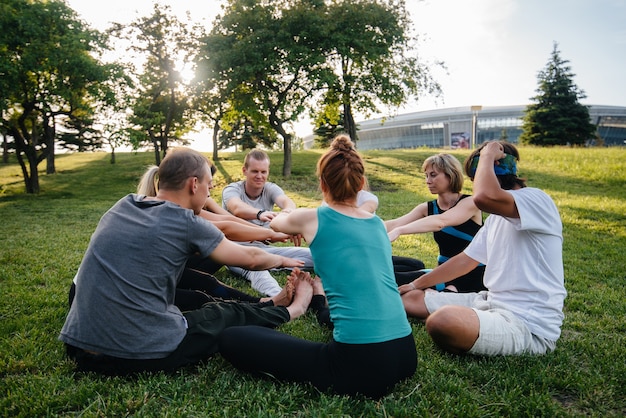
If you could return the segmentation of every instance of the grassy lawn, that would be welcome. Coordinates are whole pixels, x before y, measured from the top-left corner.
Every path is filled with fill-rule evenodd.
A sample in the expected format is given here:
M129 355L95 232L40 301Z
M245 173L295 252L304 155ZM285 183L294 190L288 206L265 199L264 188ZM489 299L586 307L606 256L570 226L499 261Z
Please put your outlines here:
M552 148L521 148L520 172L532 186L544 189L557 202L564 225L564 259L567 294L563 332L554 353L540 357L483 358L450 356L436 349L419 321L411 321L420 359L415 377L398 385L390 395L378 401L319 393L310 386L255 379L232 368L219 355L199 367L180 371L173 375L149 374L127 379L75 374L57 337L67 312L67 291L100 216L119 198L134 190L141 173L153 162L153 153L119 153L116 165L103 153L57 156L57 175L41 175L41 195L26 196L18 164L0 164L0 376L0 416L308 416L626 416L626 408L626 149L622 148L588 149ZM439 150L418 149L364 152L370 186L380 199L379 216L386 220L403 214L430 197L420 169L423 160ZM321 198L314 171L320 150L293 153L293 176L281 179L282 155L272 154L273 179L301 206L316 206ZM429 267L436 264L437 249L430 233L419 236L403 236L394 243L394 254L421 258ZM217 186L212 195L219 201L225 183L240 179L243 154L225 154L218 163ZM319 327L311 314L280 328L285 332L312 340L327 341L331 333ZM218 274L222 280L252 292L247 283L222 270ZM452 151L463 162L469 151Z

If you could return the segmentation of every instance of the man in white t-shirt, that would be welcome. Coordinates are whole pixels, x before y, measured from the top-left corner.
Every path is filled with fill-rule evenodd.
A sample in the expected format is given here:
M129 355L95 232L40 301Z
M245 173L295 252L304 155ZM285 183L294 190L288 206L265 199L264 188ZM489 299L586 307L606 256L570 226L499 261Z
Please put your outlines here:
M225 187L222 193L222 204L224 208L234 215L257 225L269 227L269 222L280 212L274 211L275 206L284 212L288 212L296 208L294 201L285 194L282 188L274 183L267 181L269 174L270 160L268 154L261 150L253 149L245 157L243 169L245 180L232 183ZM305 263L303 269L313 269L313 263L309 247L301 247L301 236L295 236L291 238L295 246L273 246L263 242L239 242L243 245L250 245L262 248L271 253L300 260ZM254 271L228 266L231 271L249 280L254 289L269 296L275 296L283 289L268 271Z
M504 142L486 142L469 156L465 164L466 173L473 179L474 202L478 208L490 214L483 227L464 251L430 272L410 283L399 287L407 313L411 316L426 319L426 329L435 343L444 350L454 353L467 353L481 355L543 354L554 350L563 320L563 305L566 294L562 258L562 224L556 205L546 193L536 188L526 187L525 180L518 177L516 162L520 156L514 145ZM484 280L487 291L465 294L432 292L423 290L437 283L448 281L471 270L480 263L486 264Z

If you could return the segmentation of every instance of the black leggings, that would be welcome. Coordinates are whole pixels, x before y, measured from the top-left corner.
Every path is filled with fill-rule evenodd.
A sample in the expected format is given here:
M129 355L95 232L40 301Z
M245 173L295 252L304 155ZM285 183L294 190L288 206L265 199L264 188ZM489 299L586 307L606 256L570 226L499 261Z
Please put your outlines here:
M409 283L426 273L423 271L419 271L425 268L423 262L417 259L397 256L392 256L394 271L396 282L399 286ZM445 283L445 286L454 285L456 288L459 293L478 292L486 289L483 283L483 278L485 265L477 267L467 274Z
M415 373L417 365L417 356L413 335L381 343L359 344L347 344L334 341L327 343L315 342L297 338L271 329L255 326L230 327L221 334L219 342L219 350L222 356L239 369L259 375L270 375L282 380L296 382L309 382L322 391L330 389L339 394L353 395L359 393L372 398L379 398L388 393L396 383L410 377Z
M330 316L330 312L325 295L314 295L309 305L309 309L315 313L318 323L331 329L334 329L334 325L331 320Z
M417 259L406 257L396 256L392 256L395 279L398 286L406 284L416 279L425 272L418 272L426 267L423 262Z
M250 295L231 287L219 281L213 275L194 269L186 268L182 276L177 285L175 303L181 311L186 311L198 309L204 304L215 300L214 298L225 300L234 300L253 303L259 302L261 298Z
M159 371L172 372L182 367L196 364L209 358L217 352L219 335L227 328L233 326L251 325L266 327L276 327L288 321L290 316L286 308L271 306L271 302L254 304L231 301L210 303L200 309L184 313L188 324L187 333L174 352L164 358L154 359L129 359L88 352L70 345L66 343L67 355L77 363L77 370L84 372L95 372L107 375L120 376L125 376L143 372L152 372Z

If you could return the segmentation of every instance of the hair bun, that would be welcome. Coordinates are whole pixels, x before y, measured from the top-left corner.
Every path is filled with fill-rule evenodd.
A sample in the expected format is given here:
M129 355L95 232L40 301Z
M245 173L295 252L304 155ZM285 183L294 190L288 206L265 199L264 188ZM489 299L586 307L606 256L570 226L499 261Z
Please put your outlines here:
M354 144L348 135L342 134L335 137L331 144L331 148L343 152L347 152L355 150Z

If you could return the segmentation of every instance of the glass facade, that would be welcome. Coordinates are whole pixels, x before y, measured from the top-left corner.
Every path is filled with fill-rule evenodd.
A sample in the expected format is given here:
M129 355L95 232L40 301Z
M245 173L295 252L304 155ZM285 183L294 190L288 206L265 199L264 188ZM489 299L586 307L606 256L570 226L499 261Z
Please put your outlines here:
M475 129L475 143L479 144L485 141L501 139L504 135L511 143L517 143L522 131L522 119L524 115L525 106L513 106L483 107L472 107L454 108L404 114L391 118L369 120L358 123L359 135L358 148L362 150L428 147L441 148L454 148L471 147L473 127ZM589 106L591 122L598 126L597 133L605 145L626 145L626 107L610 106Z
M596 122L598 129L598 135L603 140L605 145L626 145L626 115L624 116L600 116Z

